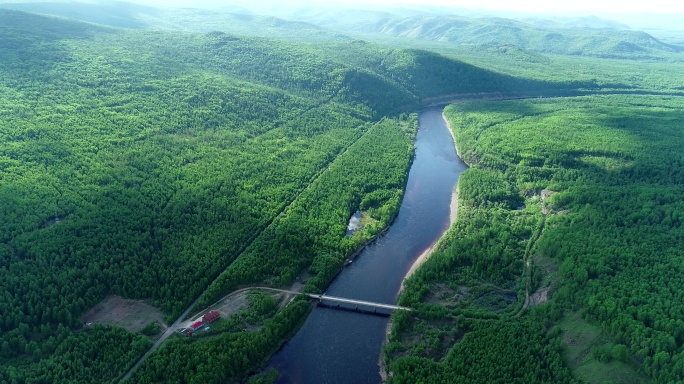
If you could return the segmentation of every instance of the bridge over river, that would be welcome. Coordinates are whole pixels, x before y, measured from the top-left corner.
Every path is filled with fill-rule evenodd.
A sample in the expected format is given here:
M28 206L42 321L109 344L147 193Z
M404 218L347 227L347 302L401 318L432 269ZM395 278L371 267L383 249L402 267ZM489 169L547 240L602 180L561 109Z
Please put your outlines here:
M389 316L389 313L376 312L377 308L391 311L398 310L402 310L411 311L411 308L388 304L379 303L360 300L349 299L319 294L306 293L261 286L255 287L246 287L230 293L228 296L233 295L239 292L257 289L282 293L292 295L304 295L317 300L322 304L329 307L344 310L360 312L384 316ZM180 328L186 317L199 299L199 296L186 310L162 335L148 352L140 358L128 372L123 377L120 382L127 381L147 357L162 344L165 340L176 332ZM323 304L323 300L330 301L338 303L337 306ZM339 306L339 303L352 304L355 307L345 307Z
M308 296L310 298L315 299L322 303L324 300L339 303L351 304L355 306L354 308L340 308L342 309L359 310L359 306L368 307L375 309L400 310L411 311L412 308L395 305L359 300L330 296L323 294L316 294L299 292L266 287L253 287L256 289L261 289L296 295L301 294Z

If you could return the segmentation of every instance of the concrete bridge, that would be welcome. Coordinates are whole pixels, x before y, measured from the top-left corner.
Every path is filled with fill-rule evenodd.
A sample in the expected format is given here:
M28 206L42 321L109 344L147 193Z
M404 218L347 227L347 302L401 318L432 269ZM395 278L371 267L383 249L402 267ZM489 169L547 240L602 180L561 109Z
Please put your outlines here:
M319 294L305 294L311 298L319 300L320 303L323 300L334 301L332 302L352 304L358 307L359 305L378 309L399 310L411 311L411 308L395 305L372 302L360 300L349 299Z
M299 292L266 287L253 287L253 288L273 291L295 295L302 294L319 301L319 303L323 303L323 300L354 305L354 308L328 305L329 307L362 312L374 314L387 315L382 313L377 313L373 311L364 310L363 307L375 309L383 309L392 311L399 310L411 311L411 308L388 304L367 301L351 299L325 295L326 294L316 294ZM359 308L360 305L363 308Z

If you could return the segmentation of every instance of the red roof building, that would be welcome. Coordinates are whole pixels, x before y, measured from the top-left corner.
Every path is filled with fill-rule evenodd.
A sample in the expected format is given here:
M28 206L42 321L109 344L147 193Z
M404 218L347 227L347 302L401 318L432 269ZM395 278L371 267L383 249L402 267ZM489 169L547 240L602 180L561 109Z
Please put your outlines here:
M204 323L210 323L216 320L220 317L220 313L216 311L209 311L211 312L207 312L202 318Z
M193 331L199 328L203 325L203 323L202 321L198 321L198 322L193 323L188 327L193 330Z

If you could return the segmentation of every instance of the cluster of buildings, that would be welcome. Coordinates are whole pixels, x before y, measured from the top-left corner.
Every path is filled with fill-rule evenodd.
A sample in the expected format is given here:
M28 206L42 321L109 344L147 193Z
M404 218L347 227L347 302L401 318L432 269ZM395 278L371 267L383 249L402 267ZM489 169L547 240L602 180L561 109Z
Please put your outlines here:
M210 327L207 325L213 322L220 318L220 313L216 311L209 311L202 316L201 320L195 322L191 324L186 328L179 329L178 333L185 335L190 336L199 329L204 327L204 331L208 331Z

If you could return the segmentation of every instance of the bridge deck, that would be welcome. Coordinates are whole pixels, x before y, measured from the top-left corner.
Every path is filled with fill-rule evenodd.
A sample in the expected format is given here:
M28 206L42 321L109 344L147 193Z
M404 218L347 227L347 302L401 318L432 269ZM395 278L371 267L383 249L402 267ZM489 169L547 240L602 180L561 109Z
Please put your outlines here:
M274 288L266 287L252 287L257 289L261 289L279 292L297 295L298 294L304 294L311 298L319 300L327 300L351 304L367 306L377 308L393 310L400 310L411 311L411 308L388 304L379 303L360 300L349 299L337 297L318 294L305 293L286 290Z
M394 305L372 302L360 300L349 299L331 296L314 294L308 294L309 297L320 300L326 300L335 301L343 303L347 303L351 304L368 306L378 308L394 310L402 310L411 311L411 308Z

